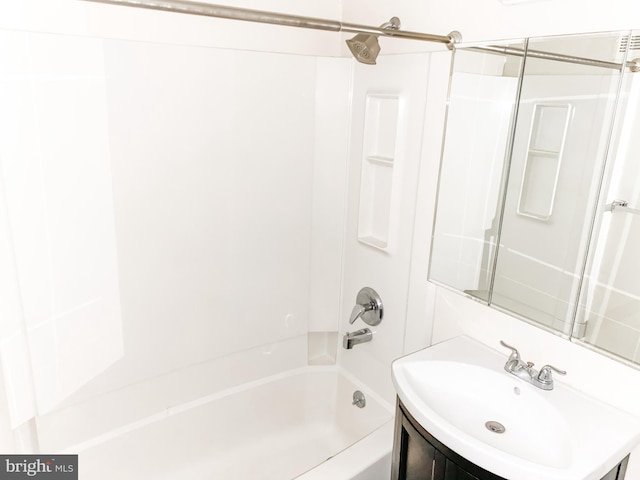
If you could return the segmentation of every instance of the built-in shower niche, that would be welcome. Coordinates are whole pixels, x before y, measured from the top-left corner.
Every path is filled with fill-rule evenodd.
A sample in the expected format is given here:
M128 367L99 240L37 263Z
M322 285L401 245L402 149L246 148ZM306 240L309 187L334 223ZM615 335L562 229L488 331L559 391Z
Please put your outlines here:
M361 185L360 190L360 205L358 221L358 240L364 243L382 250L387 250L389 245L390 221L392 213L393 183L393 177L398 129L400 99L396 96L376 94L369 94L366 99Z
M338 343L338 331L323 331L321 332L308 332L307 338L308 342L308 364L316 366L321 365L333 365L336 363Z

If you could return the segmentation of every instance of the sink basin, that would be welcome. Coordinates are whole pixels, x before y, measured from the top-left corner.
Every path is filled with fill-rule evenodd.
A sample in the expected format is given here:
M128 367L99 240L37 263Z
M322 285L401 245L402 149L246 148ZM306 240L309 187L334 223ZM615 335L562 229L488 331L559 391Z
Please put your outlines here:
M468 337L461 336L396 360L392 367L393 381L400 400L419 423L437 439L462 456L483 468L507 479L528 480L599 480L640 442L640 420L556 381L554 390L544 391L505 372L503 368L507 355L501 354Z
M512 380L499 372L469 364L449 361L428 361L421 365L414 363L406 369L407 378L420 398L441 418L478 441L485 443L512 455L543 465L562 468L570 464L572 453L570 430L566 421L554 407L545 399L543 394L515 385ZM496 429L502 429L493 423L493 429L486 427L487 422L497 422L505 429L503 433L496 433Z

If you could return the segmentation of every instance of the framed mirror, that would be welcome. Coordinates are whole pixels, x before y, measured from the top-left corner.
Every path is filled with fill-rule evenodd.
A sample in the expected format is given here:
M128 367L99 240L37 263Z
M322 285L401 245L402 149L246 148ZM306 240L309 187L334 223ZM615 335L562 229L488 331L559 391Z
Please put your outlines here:
M429 276L430 280L449 287L528 322L632 362L640 362L640 302L640 267L640 253L633 253L632 243L640 244L640 216L628 209L635 203L640 209L640 185L631 179L639 178L640 161L632 158L629 140L640 125L634 114L640 109L632 75L638 66L632 56L636 38L628 31L596 34L535 38L503 44L472 45L456 50L453 61L446 131L443 149ZM628 203L612 207L611 194Z

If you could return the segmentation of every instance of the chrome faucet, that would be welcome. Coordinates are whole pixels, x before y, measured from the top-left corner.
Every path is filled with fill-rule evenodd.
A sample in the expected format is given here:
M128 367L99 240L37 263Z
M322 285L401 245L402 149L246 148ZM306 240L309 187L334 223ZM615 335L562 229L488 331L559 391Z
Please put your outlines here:
M383 306L380 297L376 291L369 287L363 287L358 293L356 299L356 304L353 308L348 323L353 324L358 318L362 318L364 322L371 326L376 326L382 321L383 315Z
M504 366L505 371L535 386L544 390L553 390L553 380L552 371L565 376L567 372L550 365L544 365L539 371L533 368L534 363L530 362L523 362L517 349L500 340L501 345L511 350L511 353Z
M377 326L382 321L383 315L383 306L380 297L376 291L369 287L363 287L358 293L356 299L356 304L352 311L348 323L353 324L359 317L366 323L371 326ZM351 349L356 345L363 343L370 342L373 337L373 333L369 328L365 328L352 332L348 332L343 335L343 347L346 349Z
M369 328L366 328L352 332L347 332L343 337L343 347L346 349L352 349L356 345L363 343L370 342L372 339L373 334Z

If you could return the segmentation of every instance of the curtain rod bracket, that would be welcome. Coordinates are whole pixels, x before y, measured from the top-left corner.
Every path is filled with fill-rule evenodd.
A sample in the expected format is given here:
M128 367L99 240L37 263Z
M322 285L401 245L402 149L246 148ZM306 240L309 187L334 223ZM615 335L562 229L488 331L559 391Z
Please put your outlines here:
M455 30L448 34L449 42L446 46L452 51L456 44L460 43L462 40L462 36L460 32Z

